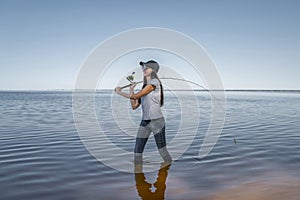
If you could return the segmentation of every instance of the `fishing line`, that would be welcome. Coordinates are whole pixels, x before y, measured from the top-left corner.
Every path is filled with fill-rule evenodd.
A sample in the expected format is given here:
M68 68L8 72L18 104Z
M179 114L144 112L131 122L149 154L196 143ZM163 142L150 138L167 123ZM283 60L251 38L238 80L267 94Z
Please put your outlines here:
M205 91L209 93L213 98L217 98L212 94L211 94L210 90L199 84L195 82L188 80L180 78L168 77L162 77L158 79L163 80L172 80L185 82L193 84L203 89L203 91ZM137 84L135 85L142 83L143 83L143 81L139 81L137 82L132 82L129 84L121 87L121 89L123 89L129 87L133 84Z
M206 88L198 83L188 80L180 78L170 77L161 77L160 80L171 80L180 81L192 84L197 86L203 89L203 91L204 91L208 92L211 97L215 99L219 99L210 91L219 91L217 90L210 90ZM129 80L131 83L127 85L121 87L121 89L123 89L129 87L133 84L139 84L143 83L143 81L133 82L133 77L132 80ZM196 164L202 161L200 160L202 159L195 157L192 158L196 161L195 165ZM225 106L222 103L222 102L217 101L216 104L222 107ZM236 145L237 143L235 137L234 138L233 140ZM223 90L222 90L220 91L225 91ZM191 91L193 91L192 89ZM194 165L193 166L194 168Z
M179 78L167 77L158 78L161 80L172 80L181 81L189 83L196 85L200 87L204 90L208 92L209 92L209 89L208 89L201 85L195 82ZM132 82L132 83L121 87L121 89L123 89L129 87L133 84L137 84L136 85L141 83L144 81L140 81L136 82Z

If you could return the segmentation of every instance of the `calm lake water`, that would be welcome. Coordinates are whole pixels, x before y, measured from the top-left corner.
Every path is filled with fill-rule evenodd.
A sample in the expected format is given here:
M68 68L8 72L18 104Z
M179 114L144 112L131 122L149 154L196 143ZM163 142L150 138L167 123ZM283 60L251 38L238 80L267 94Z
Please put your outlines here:
M41 199L82 199L86 200L103 199L255 199L299 199L300 177L300 92L248 91L238 92L231 91L227 92L226 117L224 128L218 142L208 156L202 159L197 158L205 134L208 128L211 110L209 96L204 92L196 92L199 105L189 105L191 112L198 106L200 110L200 120L199 127L193 142L180 159L172 163L171 167L146 173L135 174L118 171L107 166L96 160L85 147L81 141L75 127L72 110L72 92L31 92L0 92L0 199L20 199L24 200ZM96 111L99 122L104 131L111 133L110 140L127 151L132 151L134 143L134 137L129 135L125 137L118 137L119 129L113 121L110 107L111 101L111 91L103 91L96 94ZM164 111L166 117L167 141L172 140L180 123L180 105L171 93L166 92ZM138 125L140 118L140 109L133 112L129 110L132 122ZM152 135L146 146L145 154L156 148ZM128 119L118 121L125 126ZM137 127L126 127L135 132Z

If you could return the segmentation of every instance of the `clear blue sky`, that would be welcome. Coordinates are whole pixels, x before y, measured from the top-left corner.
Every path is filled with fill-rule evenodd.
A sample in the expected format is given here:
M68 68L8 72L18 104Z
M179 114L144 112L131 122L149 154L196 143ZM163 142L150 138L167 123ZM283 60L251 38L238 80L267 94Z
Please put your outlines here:
M143 27L163 27L173 29L184 33L192 37L206 49L216 65L226 89L300 89L300 1L294 0L267 0L263 1L255 0L243 0L178 1L116 1L40 0L0 0L0 89L71 89L81 64L96 45L112 35L129 29Z

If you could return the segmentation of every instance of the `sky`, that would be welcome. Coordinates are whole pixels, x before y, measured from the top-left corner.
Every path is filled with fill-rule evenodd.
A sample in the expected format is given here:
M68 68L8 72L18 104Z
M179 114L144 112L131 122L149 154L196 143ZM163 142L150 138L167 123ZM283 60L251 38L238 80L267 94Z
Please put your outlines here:
M215 64L224 84L224 89L285 89L300 90L300 11L300 1L294 0L263 0L243 0L171 1L104 1L88 0L84 1L74 0L0 0L0 90L36 90L59 89L72 89L81 66L95 47L111 36L127 30L145 27L158 27L171 29L185 34L197 41L207 52ZM107 83L107 87L115 88L114 84Z

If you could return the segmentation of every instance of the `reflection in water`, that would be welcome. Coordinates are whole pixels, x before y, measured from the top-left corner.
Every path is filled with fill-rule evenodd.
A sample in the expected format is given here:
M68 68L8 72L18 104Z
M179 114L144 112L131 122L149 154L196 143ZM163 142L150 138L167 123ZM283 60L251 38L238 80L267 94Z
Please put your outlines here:
M168 171L170 167L170 164L166 164L166 166L162 167L161 168L158 172L156 181L153 185L156 189L153 193L151 189L152 188L152 184L147 182L144 174L141 169L142 167L140 164L139 166L135 165L135 175L136 187L138 194L141 198L143 200L162 200L166 198L164 198L166 187L166 180L168 175Z
M299 200L300 194L299 187L300 189L299 179L297 179L281 174L278 177L278 174L264 174L260 177L255 177L254 180L248 181L220 191L218 191L211 195L203 199L205 200Z

